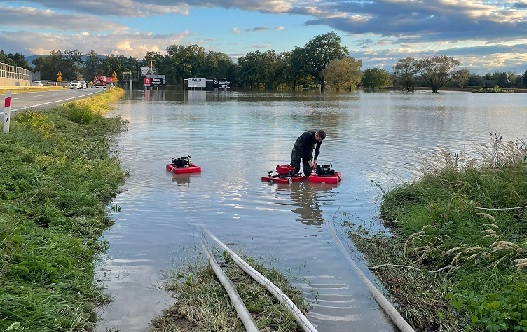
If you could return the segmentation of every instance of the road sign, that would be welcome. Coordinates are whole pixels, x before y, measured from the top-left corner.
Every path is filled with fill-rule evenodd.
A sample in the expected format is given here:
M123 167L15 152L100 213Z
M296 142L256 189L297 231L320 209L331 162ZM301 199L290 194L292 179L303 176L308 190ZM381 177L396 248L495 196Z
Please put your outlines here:
M159 85L165 85L164 78L160 77L154 77L152 78L151 79L151 84L154 85L158 86Z

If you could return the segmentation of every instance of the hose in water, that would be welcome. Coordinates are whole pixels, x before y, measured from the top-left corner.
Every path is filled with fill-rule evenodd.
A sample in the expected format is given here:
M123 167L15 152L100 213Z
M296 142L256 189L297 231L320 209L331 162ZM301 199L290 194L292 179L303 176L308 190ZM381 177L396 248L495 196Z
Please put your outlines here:
M240 319L245 327L247 332L259 332L249 312L243 303L238 293L230 281L216 261L208 249L202 238L201 240L202 246L209 260L210 265L221 283L227 292L231 301L237 312Z
M331 232L335 240L341 251L346 257L356 272L370 291L375 299L381 307L390 318L394 324L398 327L401 332L416 332L404 319L396 309L377 289L367 278L347 252L341 242L336 235L334 230L330 223L328 224Z
M291 301L287 295L283 293L280 289L269 280L258 272L242 259L209 231L205 230L223 249L229 253L237 265L255 280L263 286L281 302L294 315L295 319L305 332L317 332L316 329L302 313L295 304Z

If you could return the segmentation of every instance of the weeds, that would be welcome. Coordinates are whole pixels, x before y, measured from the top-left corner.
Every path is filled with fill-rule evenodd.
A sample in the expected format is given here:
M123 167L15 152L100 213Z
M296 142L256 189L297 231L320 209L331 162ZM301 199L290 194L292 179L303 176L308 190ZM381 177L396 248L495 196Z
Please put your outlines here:
M18 115L12 120L10 133L0 135L0 154L2 158L0 184L0 331L78 331L94 329L96 320L94 307L109 300L93 282L94 266L94 257L106 247L99 240L102 233L111 223L106 208L125 179L117 158L108 156L111 135L122 129L121 120L103 118L99 109L95 112L75 102L44 112L29 111ZM93 106L115 100L123 93L119 89L113 89L90 99Z
M527 272L525 268L527 256L527 185L526 148L523 141L503 142L501 135L491 133L491 142L477 159L463 157L440 150L439 156L428 164L422 177L412 184L406 184L385 194L381 209L381 216L392 229L394 236L380 235L369 237L352 230L350 234L359 248L365 252L371 264L380 266L375 271L416 330L425 331L451 330L486 331L527 331L527 307L524 300L527 296Z

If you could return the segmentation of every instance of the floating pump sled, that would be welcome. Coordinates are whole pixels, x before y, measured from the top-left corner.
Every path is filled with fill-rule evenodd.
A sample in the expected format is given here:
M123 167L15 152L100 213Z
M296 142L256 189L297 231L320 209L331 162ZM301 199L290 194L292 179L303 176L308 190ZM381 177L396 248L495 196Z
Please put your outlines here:
M196 165L192 164L190 155L189 155L185 157L176 158L172 158L172 163L166 165L166 170L169 172L173 172L174 174L197 173L201 172L201 167L200 167Z
M294 166L288 165L277 165L275 171L269 171L267 176L264 176L260 179L265 182L285 184L302 181L306 179L306 177L300 174L294 174Z
M341 172L337 172L331 168L332 166L330 163L325 165L317 165L315 172L311 174L308 178L308 182L315 183L320 183L335 184L340 182L342 177Z

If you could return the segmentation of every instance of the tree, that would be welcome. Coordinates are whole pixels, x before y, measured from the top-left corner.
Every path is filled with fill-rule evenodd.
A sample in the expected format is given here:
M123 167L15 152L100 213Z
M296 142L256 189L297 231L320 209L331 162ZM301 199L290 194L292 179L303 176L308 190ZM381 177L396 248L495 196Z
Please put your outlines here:
M469 81L470 76L470 72L468 69L464 68L454 72L452 75L452 79L453 83L461 88L465 87Z
M82 75L80 71L81 65L83 64L82 57L82 53L76 49L74 50L65 50L62 54L62 58L61 65L63 69L61 69L64 78L68 80L75 80L79 79Z
M472 87L483 87L484 85L484 79L482 76L475 74L471 74L468 79L467 86Z
M454 70L460 63L459 61L451 57L445 56L434 56L425 58L419 61L419 71L424 82L431 88L433 93L437 93L439 89L445 85L445 83L451 80Z
M167 81L170 81L174 84L182 84L184 79L194 77L206 77L205 63L206 55L205 49L203 47L196 45L183 46L179 45L172 45L167 48L167 54L163 60L163 58L159 59L159 63L156 64L159 70L167 75Z
M19 53L13 53L5 54L3 50L0 50L0 62L5 63L11 66L17 67L21 67L25 69L30 69L30 65L29 64L25 58L25 56Z
M394 75L397 85L403 88L408 92L412 91L413 92L415 85L417 75L419 72L419 61L411 57L407 57L407 58L399 60L394 67Z
M301 85L309 85L313 83L313 78L309 64L308 55L306 49L298 47L296 47L290 52L284 54L287 67L287 71L286 76L288 81L292 86L294 88Z
M34 71L41 71L41 78L46 80L55 81L57 78L57 73L62 72L63 76L61 77L66 78L66 76L63 70L65 66L63 68L63 62L62 51L51 51L49 56L42 56L35 58L32 62L35 66ZM71 71L68 75L72 76Z
M138 68L138 60L132 57L127 57L120 55L116 55L112 55L104 57L101 62L100 69L100 74L106 76L111 76L115 71L118 77L118 80L123 80L122 73L126 71L137 70Z
M326 85L325 84L322 72L329 64L331 61L343 59L348 56L349 52L347 48L341 45L341 38L334 32L318 35L305 44L304 48L306 52L307 64L310 69L310 73L319 83L323 92Z
M204 66L204 71L207 77L222 79L226 79L232 82L235 77L234 74L234 68L235 66L232 60L227 54L219 52L209 51L206 56Z
M84 76L86 80L92 80L95 76L99 74L100 75L102 74L101 69L102 60L100 56L93 50L90 50L86 55L84 63L84 67L82 71L83 75Z
M355 90L360 83L362 78L361 65L362 67L362 61L356 60L352 57L346 57L346 58L331 61L326 68L322 70L322 76L328 87L336 91L345 90L350 91Z
M246 55L241 57L238 59L239 73L239 77L241 84L245 86L249 85L251 89L259 87L259 83L263 82L262 75L263 68L261 59L263 55L259 50L247 53Z
M386 70L377 68L370 69L366 69L363 74L362 80L362 84L365 89L380 89L390 87L393 85L391 75Z

